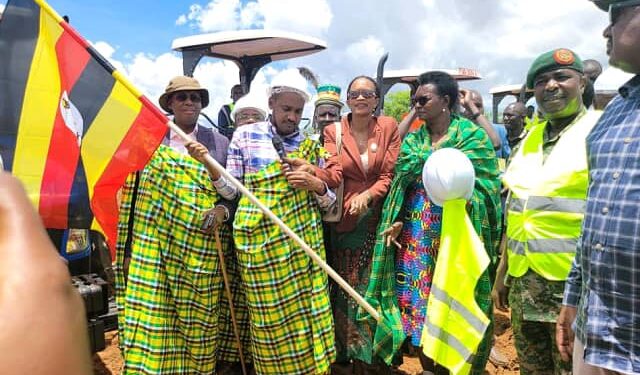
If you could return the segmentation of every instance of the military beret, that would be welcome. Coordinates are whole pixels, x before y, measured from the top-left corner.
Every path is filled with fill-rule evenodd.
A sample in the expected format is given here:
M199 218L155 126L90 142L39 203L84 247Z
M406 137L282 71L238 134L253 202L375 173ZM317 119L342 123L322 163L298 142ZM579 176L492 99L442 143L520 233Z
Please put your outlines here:
M534 79L540 74L559 69L571 69L583 73L583 63L579 56L569 49L563 48L559 48L542 54L534 60L527 74L527 78L526 82L527 88L532 89L534 86Z

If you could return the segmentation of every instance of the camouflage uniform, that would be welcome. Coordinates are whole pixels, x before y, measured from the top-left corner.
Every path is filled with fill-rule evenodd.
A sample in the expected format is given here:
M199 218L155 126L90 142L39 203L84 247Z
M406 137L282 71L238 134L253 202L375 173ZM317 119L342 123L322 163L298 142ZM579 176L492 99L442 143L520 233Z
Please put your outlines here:
M512 279L509 297L509 302L511 309L511 319L516 349L520 363L520 371L522 375L533 374L537 375L552 374L571 374L571 363L562 361L556 345L555 334L555 325L561 305L564 291L564 281L548 281L530 269L523 276Z
M515 278L508 276L506 285L510 285L509 302L511 309L511 320L514 336L516 349L520 364L520 374L544 375L548 374L563 375L571 374L572 363L561 361L560 353L557 348L555 336L555 326L562 302L564 290L564 281L551 281L546 279L529 269L523 276ZM571 125L569 125L553 138L549 138L546 128L543 137L543 158L546 159L561 136L569 129Z

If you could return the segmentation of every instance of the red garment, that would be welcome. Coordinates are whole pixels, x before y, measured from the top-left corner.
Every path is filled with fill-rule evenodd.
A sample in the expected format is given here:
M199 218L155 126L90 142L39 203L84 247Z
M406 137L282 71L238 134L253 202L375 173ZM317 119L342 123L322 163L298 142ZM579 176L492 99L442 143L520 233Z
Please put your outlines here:
M418 117L416 117L416 118L410 125L408 132L413 132L419 129L420 127L424 122L424 120L423 120ZM407 117L409 113L406 113L402 115L402 118L403 120Z

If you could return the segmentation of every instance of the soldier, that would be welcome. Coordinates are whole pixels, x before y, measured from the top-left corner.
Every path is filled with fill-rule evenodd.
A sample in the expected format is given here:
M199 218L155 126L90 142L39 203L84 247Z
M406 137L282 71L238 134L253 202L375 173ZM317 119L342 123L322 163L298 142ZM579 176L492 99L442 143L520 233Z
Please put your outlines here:
M588 177L584 140L597 121L598 113L586 112L581 96L586 84L581 59L569 49L556 49L540 55L533 63L527 75L527 87L533 90L544 120L536 123L524 139L508 167L503 179L511 194L507 204L506 254L501 258L493 294L496 308L504 309L508 292L513 327L521 374L566 374L571 372L571 364L561 359L555 344L555 324L560 308L564 286L573 258L582 222ZM506 270L508 281L503 282Z

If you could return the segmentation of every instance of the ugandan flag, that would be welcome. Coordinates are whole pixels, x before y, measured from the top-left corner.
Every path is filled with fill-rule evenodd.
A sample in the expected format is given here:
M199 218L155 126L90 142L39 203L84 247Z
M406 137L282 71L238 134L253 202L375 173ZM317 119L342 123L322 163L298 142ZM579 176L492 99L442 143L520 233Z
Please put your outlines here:
M167 130L165 116L126 80L74 30L42 0L10 0L7 4L0 25L0 150L5 168L21 180L47 228L90 228L102 231L111 245L115 242L118 216L116 194L129 174L144 167L160 143Z

